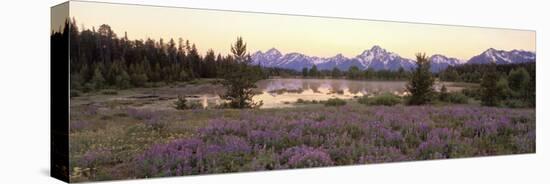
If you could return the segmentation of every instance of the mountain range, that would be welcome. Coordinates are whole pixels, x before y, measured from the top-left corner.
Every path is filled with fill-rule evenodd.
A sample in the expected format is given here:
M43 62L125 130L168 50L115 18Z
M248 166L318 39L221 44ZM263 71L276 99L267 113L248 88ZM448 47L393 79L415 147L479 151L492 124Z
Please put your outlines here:
M352 58L345 57L341 53L331 57L322 57L310 56L296 52L288 53L283 55L279 50L272 48L265 52L259 51L255 52L251 56L253 64L259 64L264 67L274 67L290 69L299 71L305 68L310 68L315 65L319 70L331 70L335 68L342 70L348 70L351 66L355 66L362 70L370 69L379 70L390 70L395 71L401 68L408 70L415 68L415 61L411 59L402 57L395 53L386 50L376 45L371 48ZM537 56L534 52L519 50L515 50L507 51L491 48L478 55L473 57L467 61L445 56L440 54L436 54L429 57L432 72L438 72L447 68L447 67L465 64L484 64L494 62L497 64L506 64L530 62L534 62Z

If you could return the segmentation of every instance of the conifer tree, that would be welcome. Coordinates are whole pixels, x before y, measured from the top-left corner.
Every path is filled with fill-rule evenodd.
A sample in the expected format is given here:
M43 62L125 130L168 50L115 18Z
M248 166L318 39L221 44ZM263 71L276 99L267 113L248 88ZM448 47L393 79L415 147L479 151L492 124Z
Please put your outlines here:
M530 90L529 92L530 79L531 81L529 74L526 69L522 67L522 68L515 69L511 71L508 77L509 85L510 89L513 90L514 96L524 99L527 99L529 95Z
M307 66L306 68L305 66L302 70L302 75L304 78L308 77L309 74Z
M124 70L122 70L118 76L116 78L116 85L117 87L122 89L126 89L131 87L131 81L130 77L126 71Z
M341 74L341 71L336 67L334 67L331 73L331 76L334 78L339 78Z
M319 76L319 72L316 65L314 65L310 68L312 69L309 69L308 75L313 77L317 77Z
M501 95L499 92L497 85L499 78L498 74L496 70L496 64L493 63L491 68L484 74L481 83L481 99L482 105L489 106L497 106L499 103L499 96Z
M358 67L356 66L351 66L348 70L348 78L351 79L358 79L360 75L360 71Z
M434 93L433 89L434 79L430 71L430 63L428 59L425 54L418 53L416 56L416 67L411 76L409 82L406 87L411 96L408 102L411 105L422 105L431 102Z
M94 74L90 82L95 90L103 89L105 81L105 80L102 74L100 67L96 67L94 71Z
M510 89L508 81L506 77L500 77L500 78L497 83L497 89L499 93L499 95L498 95L501 100L505 100L510 97L511 97L512 93L512 90Z
M235 60L236 64L232 68L231 72L225 73L223 82L222 83L226 90L225 94L221 95L221 98L228 101L228 105L232 108L255 108L261 106L263 102L253 102L252 99L255 94L252 90L256 87L256 83L260 78L255 71L253 67L249 66L251 59L249 55L246 50L246 43L244 43L241 37L238 37L236 42L231 47L231 51Z
M449 94L447 88L445 84L444 83L440 89L440 92L439 97L441 101L448 101L449 97Z

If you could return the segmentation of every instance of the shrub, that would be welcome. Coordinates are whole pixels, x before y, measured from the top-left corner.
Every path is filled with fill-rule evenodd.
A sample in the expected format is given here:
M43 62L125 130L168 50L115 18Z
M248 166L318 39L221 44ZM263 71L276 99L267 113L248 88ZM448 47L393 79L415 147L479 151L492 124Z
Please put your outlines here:
M461 92L450 92L452 93L447 93L446 98L442 99L440 99L441 101L456 104L464 104L468 103L468 97Z
M462 89L462 93L466 96L478 100L481 98L481 89L478 87L468 87L470 88L466 88Z
M116 95L119 93L115 90L109 90L111 89L107 90L103 90L101 93L105 95Z
M203 107L203 105L197 101L193 101L195 102L190 102L189 104L189 108L192 109L202 109Z
M177 100L174 103L175 107L173 108L180 110L188 109L187 104L187 100L182 96L178 96Z
M329 99L324 103L326 107L327 106L341 106L346 105L346 101L338 98L332 98L330 99Z
M449 102L457 104L464 104L468 103L468 97L463 94L464 93L458 92L452 92L454 93L449 93Z
M305 100L300 98L294 103L303 104L316 104L320 102L316 100Z
M504 103L504 104L506 107L515 108L522 108L529 107L529 104L525 101L516 99L512 99L510 100L506 100Z
M379 96L371 97L364 96L359 99L358 100L359 103L367 105L381 105L392 106L401 103L401 99L399 96L389 93L385 93Z

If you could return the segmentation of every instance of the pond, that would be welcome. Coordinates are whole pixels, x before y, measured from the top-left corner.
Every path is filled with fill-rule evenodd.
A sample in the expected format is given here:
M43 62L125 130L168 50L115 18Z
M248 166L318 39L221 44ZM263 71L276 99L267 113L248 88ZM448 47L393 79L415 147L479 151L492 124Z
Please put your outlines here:
M320 101L332 98L349 99L356 97L360 97L364 95L371 96L387 92L400 96L406 95L406 81L367 81L357 80L335 79L267 79L258 82L256 91L257 95L253 97L253 101L258 102L262 100L263 104L260 108L276 108L293 107L298 99L307 100L309 101L314 100ZM192 100L197 101L204 107L221 104L221 100L218 95L212 94L204 94ZM462 90L468 84L445 82L437 82L434 88L439 89L444 83L450 92Z

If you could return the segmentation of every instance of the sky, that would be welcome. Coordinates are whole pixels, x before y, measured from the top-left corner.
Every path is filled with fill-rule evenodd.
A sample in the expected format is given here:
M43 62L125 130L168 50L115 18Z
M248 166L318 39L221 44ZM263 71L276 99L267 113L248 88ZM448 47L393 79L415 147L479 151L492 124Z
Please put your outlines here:
M376 45L407 58L414 58L415 53L422 52L428 55L439 54L466 60L490 48L505 50L517 49L535 52L535 31L454 26L377 21L350 19L284 15L208 10L113 4L70 1L70 16L75 18L79 28L97 28L102 24L108 24L120 38L126 31L129 39L142 39L151 38L157 40L161 38L165 40L182 38L196 44L199 51L204 54L208 49L212 49L217 53L228 54L232 43L240 36L247 42L249 52L266 51L271 48L276 48L283 53L297 52L312 56L329 57L341 54L347 57L353 57Z

